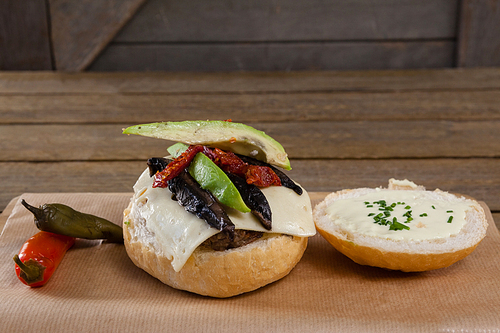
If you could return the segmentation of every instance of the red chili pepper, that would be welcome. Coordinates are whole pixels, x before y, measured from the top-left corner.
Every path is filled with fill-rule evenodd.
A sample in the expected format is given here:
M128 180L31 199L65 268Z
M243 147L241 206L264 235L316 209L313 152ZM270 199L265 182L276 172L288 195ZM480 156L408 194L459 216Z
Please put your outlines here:
M75 238L47 232L40 231L24 243L18 255L13 256L16 263L15 270L18 277L23 283L31 287L39 287L44 285L50 278L60 263L66 252L75 243Z
M153 187L157 187L164 188L168 186L167 183L168 181L177 176L191 163L197 153L204 151L204 146L198 145L193 146L189 146L184 153L179 156L170 163L167 166L164 170L156 173L154 177Z

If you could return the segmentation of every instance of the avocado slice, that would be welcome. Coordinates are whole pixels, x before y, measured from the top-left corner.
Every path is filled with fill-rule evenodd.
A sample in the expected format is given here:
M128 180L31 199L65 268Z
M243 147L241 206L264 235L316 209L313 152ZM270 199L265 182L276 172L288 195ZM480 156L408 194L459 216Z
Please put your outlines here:
M202 188L210 192L221 203L245 213L252 211L244 202L238 190L225 173L213 162L207 156L202 153L198 153L194 158L188 169L189 174L191 175Z
M132 134L169 140L184 143L190 145L195 145L199 144L231 151L237 154L248 156L282 168L286 170L291 170L289 159L282 145L272 138L263 132L244 124L225 121L185 121L181 122L163 122L137 125L126 128L123 132L125 134Z

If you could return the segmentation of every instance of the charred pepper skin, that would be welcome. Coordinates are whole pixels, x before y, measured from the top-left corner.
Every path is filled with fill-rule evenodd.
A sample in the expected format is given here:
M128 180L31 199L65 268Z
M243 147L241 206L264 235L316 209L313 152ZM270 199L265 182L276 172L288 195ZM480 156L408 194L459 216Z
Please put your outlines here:
M16 274L21 282L31 287L40 287L46 284L53 274L62 260L68 249L72 247L75 242L75 238L42 231L40 231L25 242L19 253L14 256Z
M77 238L90 239L104 239L111 243L123 243L123 229L119 226L105 219L93 215L80 212L66 205L55 203L49 204L45 204L37 208L30 205L24 200L20 202L30 211L34 214L36 226L39 230Z

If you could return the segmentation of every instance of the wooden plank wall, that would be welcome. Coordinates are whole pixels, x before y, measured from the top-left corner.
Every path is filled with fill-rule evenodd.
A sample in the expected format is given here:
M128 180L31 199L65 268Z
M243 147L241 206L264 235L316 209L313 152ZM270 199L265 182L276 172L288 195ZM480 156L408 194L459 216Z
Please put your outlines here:
M235 0L225 0L214 3L201 0L184 1L162 0L149 0L88 69L97 71L124 70L209 71L271 70L287 71L296 70L396 69L407 68L438 68L454 66L454 57L459 1L405 0L400 1L384 0L331 1L313 0L278 1L258 0L243 2Z
M164 0L4 0L0 2L0 70L121 71L161 70L168 71L259 71L391 69L494 66L500 66L500 0L352 0L348 1L300 0L281 1L255 0L246 1L224 0L213 2L198 0L182 1Z
M0 3L0 70L53 70L50 45L49 26L49 21L47 16L46 3L39 0L2 0Z

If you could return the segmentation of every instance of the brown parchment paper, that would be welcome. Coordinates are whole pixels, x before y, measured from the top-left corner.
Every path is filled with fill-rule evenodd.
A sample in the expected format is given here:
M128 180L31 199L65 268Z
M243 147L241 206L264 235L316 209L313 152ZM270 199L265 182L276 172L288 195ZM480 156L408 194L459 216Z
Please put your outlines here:
M337 251L318 235L311 238L303 259L286 278L256 291L228 299L214 299L172 289L134 266L127 256L123 245L79 240L69 252L48 284L40 288L27 288L16 277L12 258L26 240L37 232L32 216L19 202L21 197L34 206L49 202L62 202L82 211L104 217L121 224L122 212L129 201L130 194L59 194L25 194L11 203L4 213L10 214L0 238L0 332L287 332L336 332L341 331L364 332L387 332L394 331L417 332L500 332L500 234L494 223L488 208L483 204L490 224L486 238L470 256L448 268L422 273L404 273L357 265ZM310 193L314 206L325 194Z

